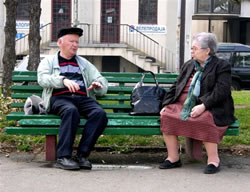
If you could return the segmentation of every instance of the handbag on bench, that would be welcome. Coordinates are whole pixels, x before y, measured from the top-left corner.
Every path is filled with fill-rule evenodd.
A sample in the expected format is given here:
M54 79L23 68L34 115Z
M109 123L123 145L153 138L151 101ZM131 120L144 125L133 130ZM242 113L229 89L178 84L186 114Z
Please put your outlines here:
M160 111L162 107L162 100L165 94L165 90L163 88L159 87L158 82L156 78L154 73L150 71L145 71L142 75L141 81L137 83L132 92L130 98L130 103L132 107L132 111L128 114L133 115L159 115ZM147 85L149 86L144 85L144 80L145 76L147 73L151 74L154 79L155 85L153 86Z

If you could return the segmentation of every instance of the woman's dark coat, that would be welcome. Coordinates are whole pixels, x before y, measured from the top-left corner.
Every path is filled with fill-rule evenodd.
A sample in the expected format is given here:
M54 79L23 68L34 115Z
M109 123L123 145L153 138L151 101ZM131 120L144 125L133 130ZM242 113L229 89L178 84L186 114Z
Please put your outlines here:
M231 94L231 65L227 62L223 60L219 59L215 56L213 56L212 60L208 63L203 73L201 81L201 90L200 95L198 98L198 104L202 103L205 105L206 109L210 111L213 115L214 121L217 126L223 126L231 124L235 121L234 112L234 107L233 100ZM164 106L166 105L175 103L181 94L192 73L193 73L194 67L193 60L188 60L182 67L179 75L176 81L167 93L165 94L162 105Z

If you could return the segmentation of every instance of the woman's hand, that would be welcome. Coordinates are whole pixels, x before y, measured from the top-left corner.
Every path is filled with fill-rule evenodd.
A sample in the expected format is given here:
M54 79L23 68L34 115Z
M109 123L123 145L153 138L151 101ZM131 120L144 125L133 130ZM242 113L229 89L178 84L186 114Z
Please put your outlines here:
M192 110L190 114L190 117L194 118L200 116L206 109L204 104L199 104L201 105L196 105L196 106L192 108Z
M163 107L160 112L160 115L162 115L165 110L165 107Z

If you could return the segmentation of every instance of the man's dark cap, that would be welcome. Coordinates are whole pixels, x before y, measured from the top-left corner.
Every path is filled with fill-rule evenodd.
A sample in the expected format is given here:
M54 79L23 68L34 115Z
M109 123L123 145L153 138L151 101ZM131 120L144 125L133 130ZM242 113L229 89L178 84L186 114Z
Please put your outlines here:
M69 28L63 28L59 31L57 36L58 38L58 39L65 35L70 34L75 34L79 36L80 38L83 34L83 30L81 28L71 27Z

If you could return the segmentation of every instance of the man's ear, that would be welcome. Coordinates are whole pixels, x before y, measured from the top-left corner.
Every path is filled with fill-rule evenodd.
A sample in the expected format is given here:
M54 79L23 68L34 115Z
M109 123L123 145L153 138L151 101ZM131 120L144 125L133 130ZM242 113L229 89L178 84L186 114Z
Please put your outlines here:
M60 46L63 42L63 41L62 37L57 40L57 45Z

